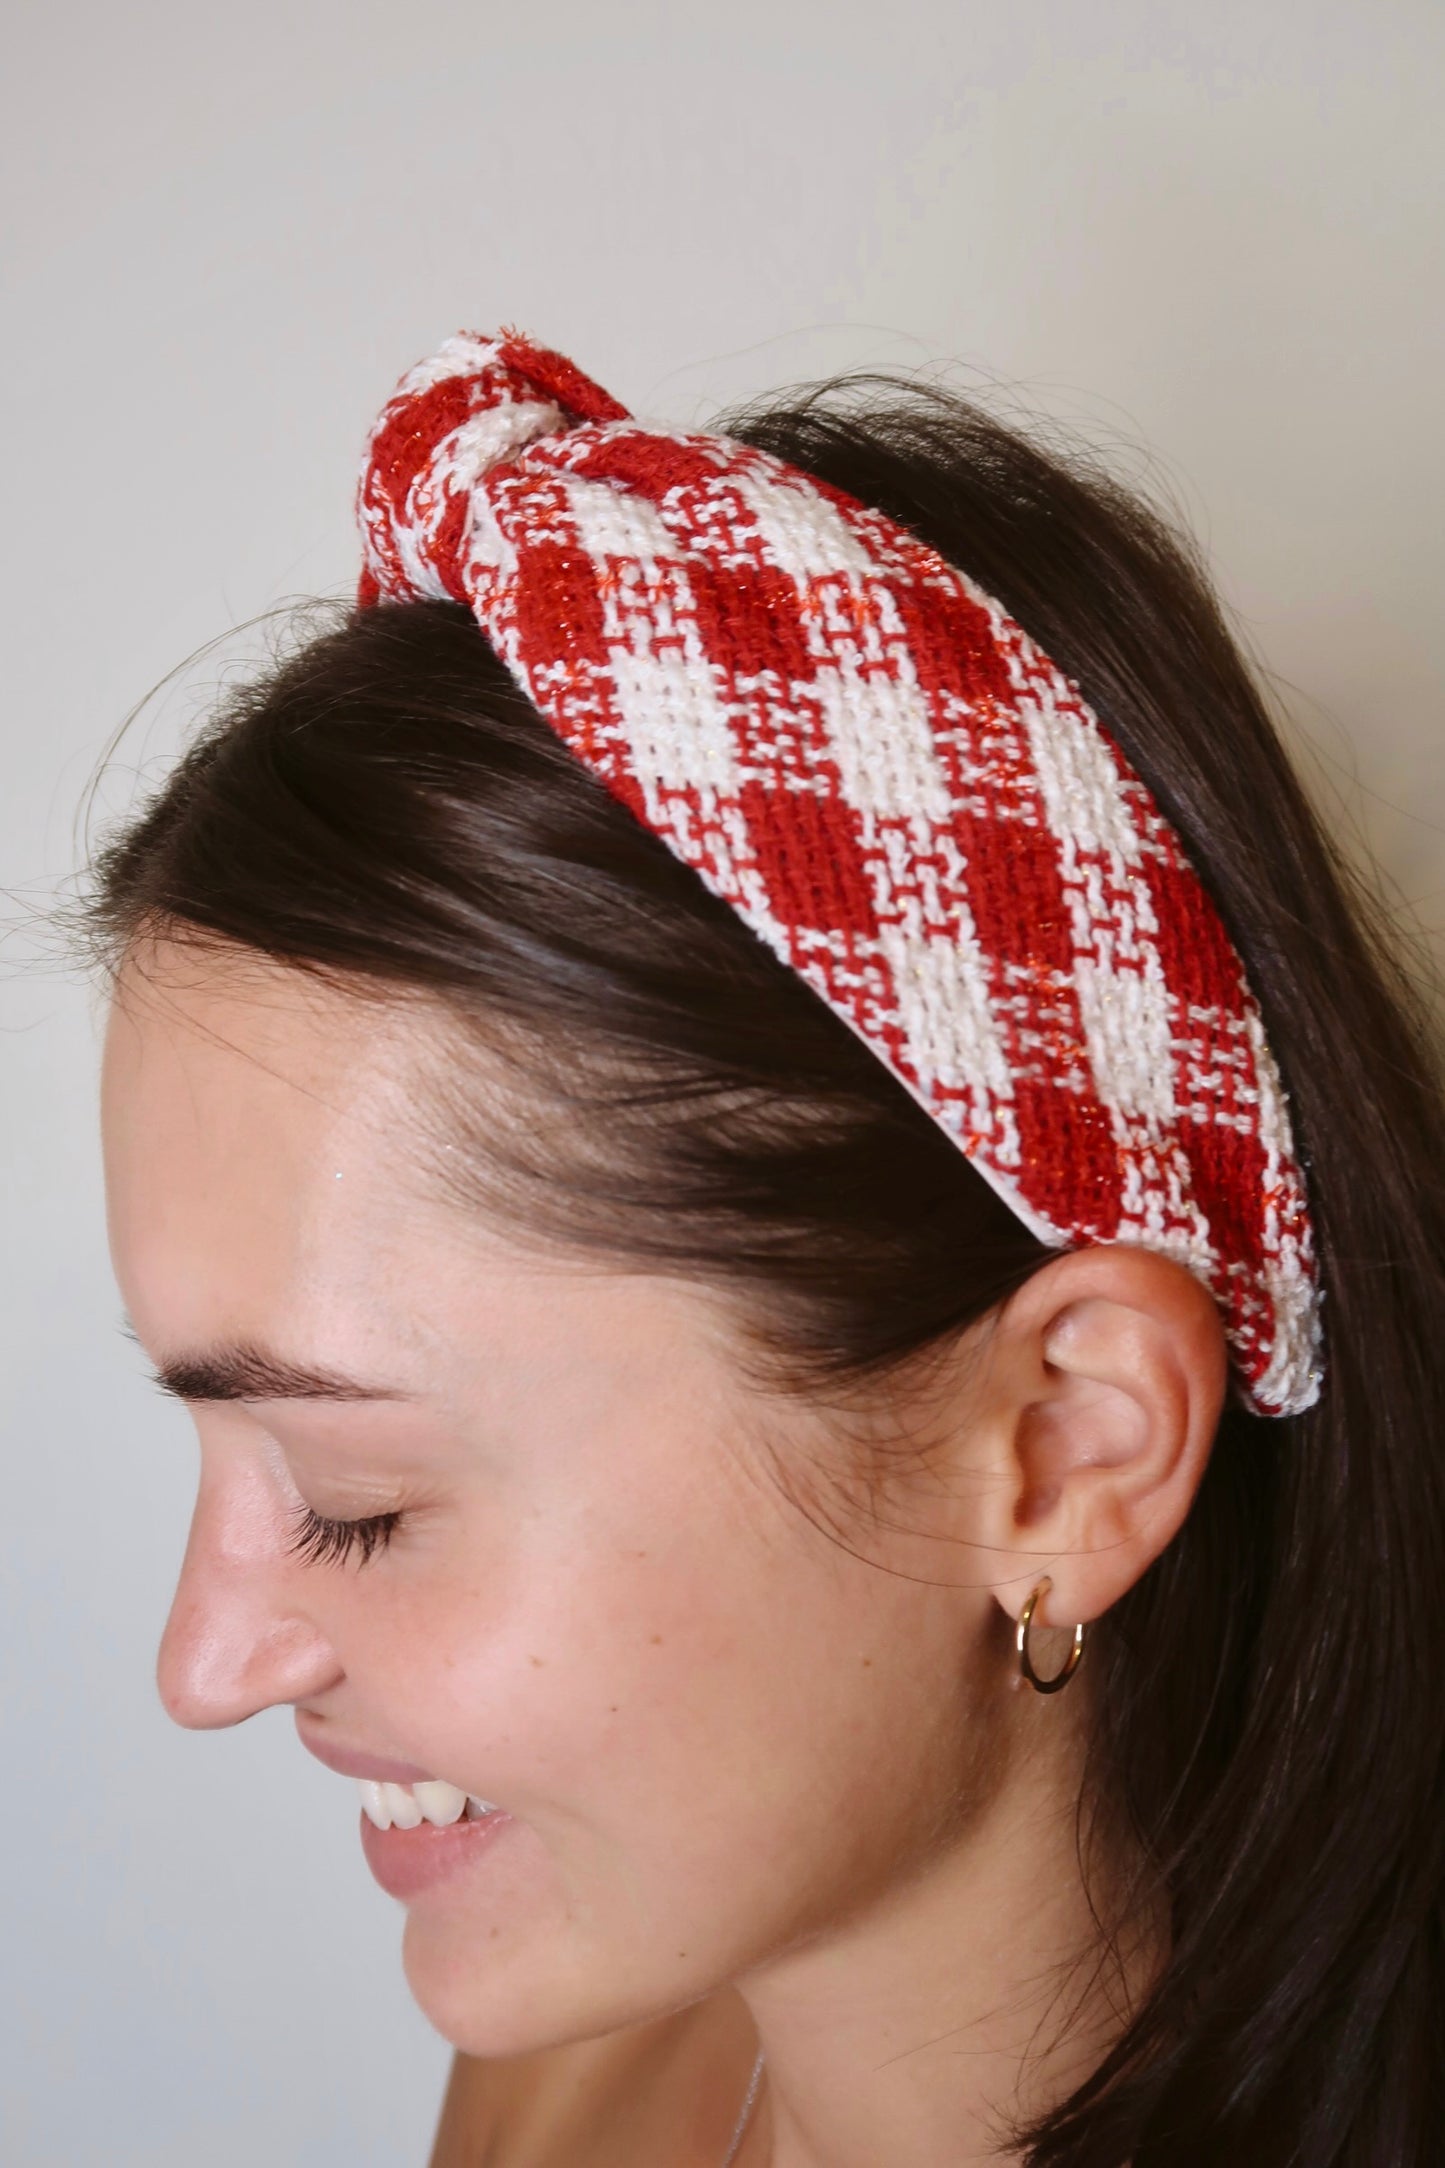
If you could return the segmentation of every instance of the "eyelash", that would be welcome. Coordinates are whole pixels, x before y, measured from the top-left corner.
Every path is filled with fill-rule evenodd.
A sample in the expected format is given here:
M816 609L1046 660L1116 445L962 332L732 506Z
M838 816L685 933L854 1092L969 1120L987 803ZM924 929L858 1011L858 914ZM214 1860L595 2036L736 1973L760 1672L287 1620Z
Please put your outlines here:
M295 1514L295 1532L288 1550L308 1563L341 1563L359 1550L361 1564L365 1564L378 1550L384 1550L403 1517L399 1510L351 1521L331 1519L318 1515L308 1506L302 1505Z

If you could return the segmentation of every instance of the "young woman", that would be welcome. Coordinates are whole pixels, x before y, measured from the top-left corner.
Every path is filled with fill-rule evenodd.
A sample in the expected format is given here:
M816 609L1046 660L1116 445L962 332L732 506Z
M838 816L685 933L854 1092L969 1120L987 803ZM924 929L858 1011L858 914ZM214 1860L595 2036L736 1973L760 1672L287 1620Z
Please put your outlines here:
M1191 550L1128 493L937 388L860 375L731 414L709 435L644 428L565 359L512 332L453 340L404 380L372 432L359 500L367 561L359 599L225 707L97 862L88 925L112 984L102 1111L113 1256L135 1331L201 1435L200 1494L158 1670L170 1714L209 1727L289 1703L303 1745L360 1786L367 1861L406 1908L404 1963L418 2003L458 2051L435 2168L952 2168L1004 2160L1044 2168L1400 2168L1434 2159L1444 2121L1445 1287L1437 1077L1428 1033L1305 802Z

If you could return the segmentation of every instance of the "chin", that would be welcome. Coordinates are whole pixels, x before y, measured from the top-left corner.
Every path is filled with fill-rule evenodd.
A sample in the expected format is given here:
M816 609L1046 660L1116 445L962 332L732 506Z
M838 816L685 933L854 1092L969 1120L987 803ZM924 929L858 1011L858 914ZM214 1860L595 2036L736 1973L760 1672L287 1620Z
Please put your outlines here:
M458 2051L481 2058L505 2058L537 2052L614 2032L656 2012L632 1993L623 2001L600 1973L593 1993L576 1962L542 1966L495 1928L476 1940L476 1929L413 1912L408 1915L401 1953L410 1994L432 2027Z

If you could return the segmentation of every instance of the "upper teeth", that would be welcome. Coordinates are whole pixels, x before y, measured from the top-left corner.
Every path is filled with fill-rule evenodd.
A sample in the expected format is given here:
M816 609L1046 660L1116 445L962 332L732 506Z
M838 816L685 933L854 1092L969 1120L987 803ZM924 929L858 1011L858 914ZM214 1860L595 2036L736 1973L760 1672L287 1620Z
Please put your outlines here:
M440 1827L452 1824L471 1808L477 1815L497 1811L493 1805L443 1780L424 1780L411 1785L358 1779L362 1810L379 1830L395 1825L404 1829L414 1829L424 1820Z

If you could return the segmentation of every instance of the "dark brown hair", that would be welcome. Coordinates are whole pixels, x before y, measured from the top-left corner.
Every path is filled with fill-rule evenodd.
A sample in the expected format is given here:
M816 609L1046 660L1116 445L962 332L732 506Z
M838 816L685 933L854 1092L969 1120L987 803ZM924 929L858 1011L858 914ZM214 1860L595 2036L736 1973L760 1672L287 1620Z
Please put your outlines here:
M951 390L858 372L733 411L715 424L891 513L992 592L1078 685L1170 815L1243 954L1288 1091L1307 1173L1325 1294L1327 1379L1319 1405L1290 1421L1226 1413L1193 1511L1154 1567L1090 1631L1098 1711L1080 1809L1130 1828L1169 1893L1173 1944L1165 1969L1111 2052L1070 2098L1016 2136L1032 2168L1398 2168L1434 2157L1445 2122L1445 1245L1436 1054L1416 996L1305 799L1191 545L1136 496L1077 456L1045 450ZM110 964L151 930L227 939L381 998L420 994L518 1067L529 1117L483 1120L458 1069L442 1110L469 1193L518 1227L725 1289L770 1384L813 1397L876 1393L985 1314L1047 1255L848 1027L570 756L455 604L411 603L333 612L334 623L221 707L154 796L97 854L85 925Z

